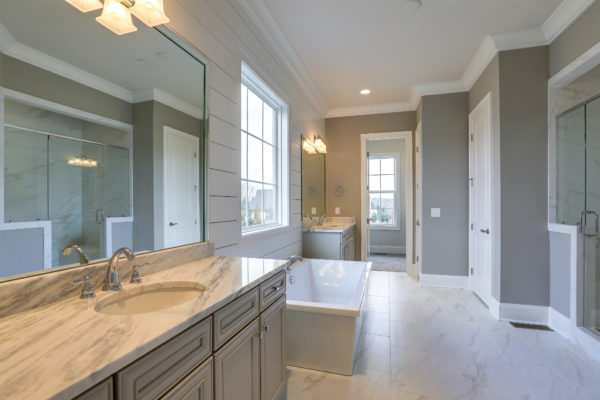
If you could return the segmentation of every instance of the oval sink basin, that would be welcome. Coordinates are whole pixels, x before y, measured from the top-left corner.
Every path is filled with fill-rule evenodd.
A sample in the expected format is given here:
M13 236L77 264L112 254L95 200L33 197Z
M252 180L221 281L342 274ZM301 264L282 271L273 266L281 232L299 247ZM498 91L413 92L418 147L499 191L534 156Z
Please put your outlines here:
M110 315L129 315L145 313L157 311L177 306L197 298L202 295L205 290L205 286L192 282L167 282L140 286L129 289L124 289L102 300L95 306L95 310L100 313Z

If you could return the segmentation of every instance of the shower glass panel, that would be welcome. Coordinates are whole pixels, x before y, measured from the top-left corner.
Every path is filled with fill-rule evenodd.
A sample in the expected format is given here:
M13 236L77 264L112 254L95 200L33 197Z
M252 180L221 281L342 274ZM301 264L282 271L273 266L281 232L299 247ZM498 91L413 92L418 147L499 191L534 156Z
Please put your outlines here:
M583 326L600 334L600 236L598 232L598 221L600 210L600 98L585 105L586 156L585 160L586 194L585 198L586 202L585 209L594 213L585 215L584 270Z

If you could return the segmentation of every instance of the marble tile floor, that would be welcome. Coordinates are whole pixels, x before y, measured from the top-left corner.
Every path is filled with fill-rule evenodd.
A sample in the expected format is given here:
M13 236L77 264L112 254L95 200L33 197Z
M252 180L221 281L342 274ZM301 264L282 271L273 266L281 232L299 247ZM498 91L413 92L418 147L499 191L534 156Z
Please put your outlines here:
M372 253L368 260L372 262L372 270L375 271L402 272L406 272L406 258L404 255L376 254Z
M288 367L288 400L348 400L352 399L429 400L473 399L490 400L561 400L600 399L600 365L590 359L579 349L555 332L520 329L514 328L507 322L494 320L484 305L470 292L463 290L422 287L405 273L373 272L369 284L364 325L360 340L354 375L349 377L292 367Z

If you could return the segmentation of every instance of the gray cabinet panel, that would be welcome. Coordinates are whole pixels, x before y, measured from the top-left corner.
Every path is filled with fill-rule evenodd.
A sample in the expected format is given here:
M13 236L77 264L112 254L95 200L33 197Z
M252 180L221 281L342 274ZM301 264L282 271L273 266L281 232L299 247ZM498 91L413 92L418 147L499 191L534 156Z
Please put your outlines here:
M259 290L256 288L230 303L214 313L214 350L218 349L243 328L247 324L258 316L260 312L259 301Z
M111 377L98 384L81 395L75 398L74 400L113 400L113 378Z
M162 400L213 400L213 359L211 357L195 370L176 386L165 395Z
M260 286L260 309L262 313L265 310L274 302L285 292L286 288L286 279L285 272L282 271L262 284Z
M216 353L214 357L215 369L215 400L259 400L260 392L260 353L259 322L257 318L247 327Z
M116 374L117 395L119 400L156 399L164 394L205 360L211 353L211 317L185 331L176 337L145 356L136 361Z
M261 400L278 400L285 391L286 383L286 343L285 339L286 335L285 331L286 315L286 297L284 296L279 298L268 310L261 315L261 330L263 333L261 344Z

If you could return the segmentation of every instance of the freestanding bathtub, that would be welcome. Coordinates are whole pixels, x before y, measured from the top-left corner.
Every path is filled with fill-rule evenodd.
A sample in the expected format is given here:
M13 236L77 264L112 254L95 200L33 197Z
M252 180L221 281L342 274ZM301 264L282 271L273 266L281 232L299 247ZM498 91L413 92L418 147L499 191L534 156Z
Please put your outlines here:
M307 259L302 262L293 264L287 273L287 356L289 365L346 375L352 375L354 362L363 321L363 309L371 263L330 260Z

